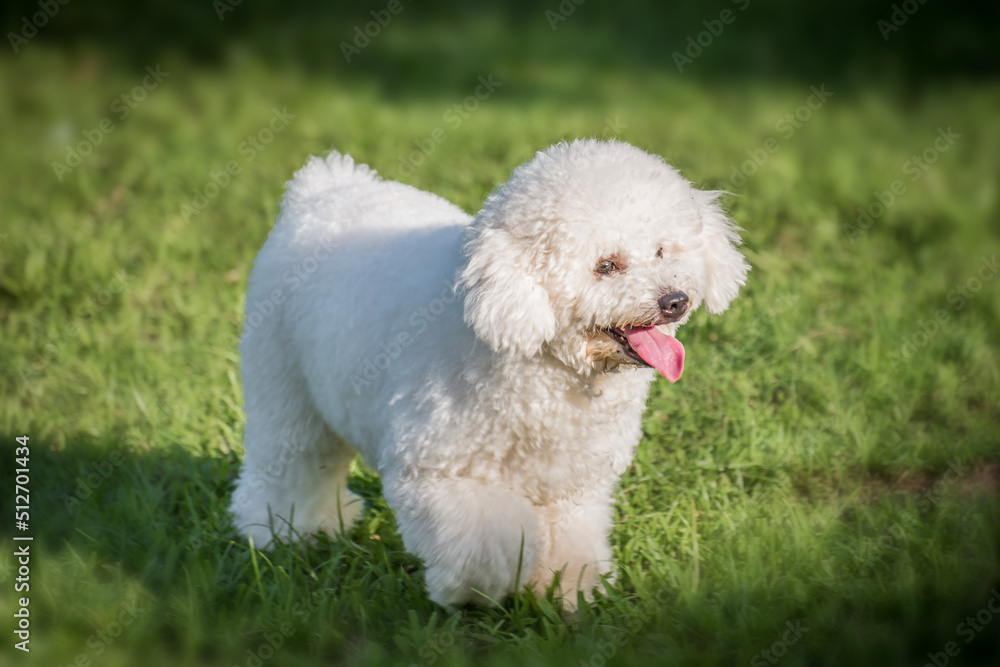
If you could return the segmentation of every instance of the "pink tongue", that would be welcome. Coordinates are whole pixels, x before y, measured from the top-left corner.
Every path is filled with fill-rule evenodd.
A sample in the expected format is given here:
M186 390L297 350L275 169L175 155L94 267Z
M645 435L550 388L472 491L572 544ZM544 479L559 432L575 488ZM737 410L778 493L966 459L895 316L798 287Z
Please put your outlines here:
M677 339L661 332L654 327L632 329L628 328L622 330L633 350L647 363L656 369L667 379L671 382L675 382L680 378L683 371L684 359L684 347Z

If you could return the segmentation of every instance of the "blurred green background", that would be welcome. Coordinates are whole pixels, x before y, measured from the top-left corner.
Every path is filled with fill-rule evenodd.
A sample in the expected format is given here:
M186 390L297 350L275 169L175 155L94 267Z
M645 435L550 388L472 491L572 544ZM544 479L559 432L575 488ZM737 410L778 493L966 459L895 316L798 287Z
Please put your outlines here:
M5 620L0 664L69 665L583 664L988 665L1000 662L1000 617L989 605L1000 585L1000 281L993 270L1000 247L1000 4L848 1L834 5L752 0L687 3L520 2L497 5L410 0L365 3L105 2L38 0L0 7L6 43L0 61L0 489L14 489L14 437L30 435L32 653L17 652ZM740 297L722 318L699 313L680 333L690 356L682 382L654 384L637 457L618 491L613 547L619 570L616 590L567 620L550 600L518 596L499 609L446 613L425 599L420 562L405 553L374 473L358 463L351 484L366 501L365 520L344 539L257 553L236 537L225 510L240 458L243 424L237 348L247 275L276 215L284 183L311 156L338 149L392 177L449 198L472 214L513 168L553 142L586 136L623 139L666 158L699 187L727 189L726 207L741 226L753 272ZM12 491L0 495L0 617L11 619L17 605ZM792 642L788 623L810 628Z
M369 13L386 10L390 2L331 3L321 2L278 3L153 1L137 13L133 2L77 2L65 4L39 31L37 42L74 52L91 47L127 71L174 54L204 65L224 66L241 47L271 66L293 68L303 74L366 82L389 94L457 93L471 72L497 69L509 78L535 70L536 82L547 68L570 66L588 73L616 72L625 67L646 70L674 69L673 54L727 8L739 18L725 26L726 38L716 40L686 75L710 82L817 80L918 85L933 80L993 77L1000 63L996 47L1000 9L991 3L871 2L848 0L832 7L767 0L749 0L668 4L653 2L462 3L445 0L398 0L404 20L376 37L376 47L347 64L339 43L353 42L355 29L374 19ZM6 2L3 12L5 31L21 32L23 18L41 10L37 2ZM520 80L522 96L540 92ZM892 21L895 8L901 9L891 30L878 21Z

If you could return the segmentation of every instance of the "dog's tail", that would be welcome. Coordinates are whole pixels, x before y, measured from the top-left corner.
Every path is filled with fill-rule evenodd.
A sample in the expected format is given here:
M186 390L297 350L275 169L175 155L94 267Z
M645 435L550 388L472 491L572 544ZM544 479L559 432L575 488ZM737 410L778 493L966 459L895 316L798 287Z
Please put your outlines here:
M327 192L331 189L357 183L369 183L380 179L376 171L366 164L357 164L351 156L332 151L324 158L312 157L305 166L295 173L294 178L286 183L286 200L292 202Z

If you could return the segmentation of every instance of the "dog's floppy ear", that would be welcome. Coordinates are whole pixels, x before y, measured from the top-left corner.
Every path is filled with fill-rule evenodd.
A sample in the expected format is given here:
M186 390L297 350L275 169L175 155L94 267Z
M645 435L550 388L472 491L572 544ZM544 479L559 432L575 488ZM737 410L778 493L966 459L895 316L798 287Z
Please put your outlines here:
M497 352L508 350L526 356L533 356L556 333L556 320L548 294L538 282L537 273L544 260L538 247L528 246L504 227L480 226L466 245L465 251L468 262L459 277L458 288L464 290L464 320L474 331L478 338L486 342Z
M737 295L740 287L746 284L746 277L750 267L744 257L736 248L741 242L737 227L725 214L718 203L719 197L725 193L714 191L696 191L695 196L698 207L702 225L701 235L703 240L702 252L705 271L704 303L709 311L714 314L722 313Z

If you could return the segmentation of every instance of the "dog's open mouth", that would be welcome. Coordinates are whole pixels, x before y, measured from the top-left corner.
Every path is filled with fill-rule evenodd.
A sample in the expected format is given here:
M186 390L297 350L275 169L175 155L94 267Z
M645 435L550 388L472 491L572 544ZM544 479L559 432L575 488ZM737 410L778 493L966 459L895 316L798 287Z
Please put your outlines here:
M683 345L674 337L663 332L655 326L649 327L634 327L612 328L602 330L620 346L625 355L642 365L653 367L671 382L675 382L680 378L683 371L685 353Z

